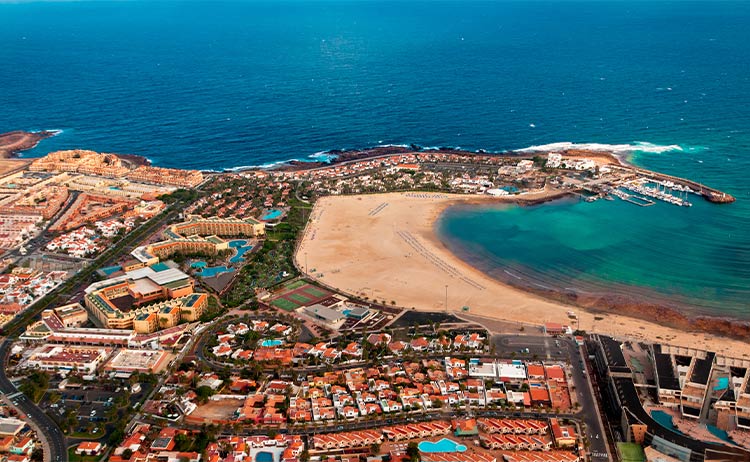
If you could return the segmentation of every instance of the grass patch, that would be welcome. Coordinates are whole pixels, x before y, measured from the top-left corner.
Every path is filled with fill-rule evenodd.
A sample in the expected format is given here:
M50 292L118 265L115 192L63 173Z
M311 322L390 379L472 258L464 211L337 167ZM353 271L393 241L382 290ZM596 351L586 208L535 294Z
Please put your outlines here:
M282 290L287 291L289 291L297 289L307 284L304 280L297 280L283 286Z

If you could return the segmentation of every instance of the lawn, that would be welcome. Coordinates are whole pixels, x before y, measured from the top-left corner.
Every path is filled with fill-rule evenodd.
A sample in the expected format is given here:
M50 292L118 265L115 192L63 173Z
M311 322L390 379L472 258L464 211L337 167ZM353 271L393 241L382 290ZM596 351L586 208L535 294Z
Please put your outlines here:
M290 283L286 285L281 289L284 291L291 291L301 287L307 284L304 280L298 280Z
M645 456L644 452L642 448L639 444L633 443L621 443L617 443L619 451L622 457L623 462L642 462L645 460Z

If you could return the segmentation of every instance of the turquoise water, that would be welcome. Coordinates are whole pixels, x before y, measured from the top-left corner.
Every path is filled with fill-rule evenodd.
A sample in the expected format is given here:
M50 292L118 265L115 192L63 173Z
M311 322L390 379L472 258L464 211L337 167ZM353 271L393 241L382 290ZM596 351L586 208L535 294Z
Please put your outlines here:
M715 391L726 390L729 386L729 378L727 377L720 377L718 380L718 384L714 388Z
M204 268L207 266L207 262L203 261L197 261L190 264L191 268Z
M101 268L101 271L107 275L109 275L121 270L121 266L117 265L115 266L105 267Z
M234 270L225 266L217 266L213 267L203 267L198 273L200 276L208 278L209 277L213 277L221 273L226 273L233 272Z
M325 159L330 149L400 143L499 150L564 141L622 144L650 142L633 160L643 166L696 179L734 194L738 203L714 207L697 199L691 209L663 206L641 208L617 202L581 204L567 202L520 210L450 212L443 222L447 244L473 263L500 278L564 289L622 294L636 292L647 299L663 299L693 311L746 318L750 269L750 191L747 181L750 162L750 2L699 1L479 2L449 0L440 2L314 1L213 2L134 1L122 2L0 2L0 62L13 64L0 69L3 109L0 113L0 132L17 129L63 129L24 156L39 156L56 149L82 148L144 155L160 166L217 170L287 161L290 157ZM679 145L668 152L658 146Z
M428 453L460 452L466 451L467 447L447 438L444 438L436 442L423 441L418 444L418 448L421 452Z
M278 218L282 215L283 211L277 209L273 209L261 217L262 220L273 220Z
M262 452L258 452L255 456L255 461L258 462L274 462L274 458L273 453L264 451L260 451Z
M261 341L261 345L263 347L273 347L278 346L284 343L282 340L274 339L269 339Z
M711 425L707 425L707 430L715 436L724 441L736 445L736 444L729 436L727 432L716 427Z
M251 250L254 247L251 245L247 245L247 240L234 240L229 242L229 246L235 249L235 255L229 259L230 263L238 263L244 261L244 254Z
M658 410L651 411L651 416L657 423L666 428L675 432L680 433L675 427L673 423L673 419L671 415L665 412Z
M660 203L650 207L640 207L618 200L589 203L571 199L529 207L510 206L502 207L455 207L446 211L436 226L441 239L462 258L495 277L514 286L536 290L552 289L566 293L654 302L697 314L727 315L742 319L749 319L748 302L750 295L750 262L749 203L742 193L715 175L715 183L740 197L737 203L722 205L711 204L700 198L693 197L694 206L689 208ZM673 173L666 159L679 156L680 163L695 163L695 159L705 159L705 166L715 154L701 153L661 154L655 157L643 156L638 159L639 163Z

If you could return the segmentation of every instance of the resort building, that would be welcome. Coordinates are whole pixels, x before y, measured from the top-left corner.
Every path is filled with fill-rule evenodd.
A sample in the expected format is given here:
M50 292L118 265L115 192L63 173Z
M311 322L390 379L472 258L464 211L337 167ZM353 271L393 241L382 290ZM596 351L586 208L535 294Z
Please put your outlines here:
M157 268L147 267L127 272L123 275L92 284L86 290L85 302L86 307L102 326L111 329L132 329L140 333L148 333L175 326L182 320L195 321L201 316L208 300L207 294L193 293L194 282L188 275L177 269L151 265Z
M229 248L229 243L220 237L256 237L265 235L265 224L254 219L220 218L214 217L206 218L191 216L187 221L170 226L164 233L166 240L138 247L131 254L134 258L143 263L149 265L153 264L176 253L185 253L202 252L210 254L215 254Z
M192 188L197 186L203 182L204 178L202 172L195 170L186 170L165 168L146 166L140 166L126 175L129 180L162 185L176 186L182 188Z
M57 213L68 198L68 189L62 186L46 185L45 186L27 190L0 200L0 215L6 214L11 215L42 216L45 220L51 218Z
M79 327L88 321L88 312L78 303L75 303L66 305L56 308L53 310L62 323L64 327Z
M688 435L667 427L656 421L644 407L631 370L626 361L622 349L622 343L610 337L599 335L591 335L595 356L594 363L603 401L609 403L608 410L611 424L619 423L619 429L626 442L637 442L645 446L649 445L660 452L683 462L701 462L705 460L747 460L750 453L738 447L694 439ZM699 409L698 404L684 398L685 388L693 386L697 388L708 379L715 356L711 353L704 352L703 357L693 357L685 379L680 404L681 408ZM662 347L659 354L668 354ZM685 355L679 352L668 352L670 354ZM683 416L689 417L691 410ZM674 382L667 386L674 387ZM691 350L691 354L699 352Z
M96 372L97 368L110 356L113 350L105 347L76 347L50 344L42 346L35 350L25 363L26 367L39 369L52 372L62 370L83 372L90 374Z
M107 154L86 150L64 150L50 153L46 156L35 160L29 167L29 171L68 172L74 172L109 177L121 177L126 175L130 171L124 164L121 158L114 154Z

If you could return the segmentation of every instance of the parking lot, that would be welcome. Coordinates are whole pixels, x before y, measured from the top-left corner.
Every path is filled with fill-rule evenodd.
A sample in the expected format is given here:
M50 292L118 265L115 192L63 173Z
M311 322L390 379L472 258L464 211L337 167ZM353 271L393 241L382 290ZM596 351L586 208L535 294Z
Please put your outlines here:
M494 335L491 340L497 354L508 358L568 361L569 355L560 340L549 336L532 335L510 334L501 334L499 335Z

